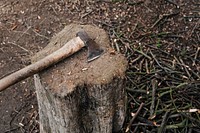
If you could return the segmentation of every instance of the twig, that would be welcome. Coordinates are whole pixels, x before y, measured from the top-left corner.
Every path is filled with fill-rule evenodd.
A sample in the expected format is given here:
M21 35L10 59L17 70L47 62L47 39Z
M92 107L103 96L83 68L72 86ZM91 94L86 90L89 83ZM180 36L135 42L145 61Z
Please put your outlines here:
M86 13L81 16L81 19L87 16L93 12L93 10L90 10L90 11Z
M189 72L187 68L189 68L189 66L185 65L185 64L181 58L179 58L179 59L183 66L189 78L191 78L191 74Z
M190 115L189 115L186 113L180 112L181 115L187 118L191 121L198 125L200 125L200 120L199 120L195 118Z
M114 41L115 47L118 52L120 52L120 49L118 44L117 41Z
M9 42L7 43L13 44L13 45L18 47L23 50L29 53L31 52L27 49L13 42Z
M150 72L149 68L148 67L148 62L149 61L145 60L145 66L147 74L151 73Z
M139 72L142 72L143 64L144 62L144 58L140 61L139 66Z
M162 66L161 65L156 58L154 54L153 56L153 54L150 49L150 54L151 54L154 60L155 60L159 67L165 70L166 69Z
M160 88L158 88L158 91L166 91L170 89L174 89L172 90L177 89L178 89L185 86L189 84L190 83L185 82L183 83L178 84L180 85L175 86L171 86Z
M142 51L138 50L134 48L133 48L135 51L141 54L150 60L151 60L151 57L146 54Z
M179 8L178 4L176 3L172 0L164 0L167 2L174 5L178 8Z
M133 51L130 46L129 43L124 42L121 38L115 31L114 29L113 32L114 34L120 42L126 46L124 47L127 47L133 54ZM116 42L117 42L117 41L116 40Z
M181 67L181 69L185 69L185 67L189 69L192 73L193 74L200 79L200 76L196 73L188 66L184 66L184 64L183 64L178 60L176 56L174 56L174 57L177 62ZM182 66L183 66L183 67L182 68Z
M184 18L200 18L200 16L184 16Z
M159 51L169 56L171 56L170 53L167 52L163 50L153 46L149 44L146 44L144 45L154 49Z
M180 61L184 64L182 65L184 65L186 66L184 66L186 70L188 67L188 71L189 69L188 74L190 70L191 73L192 71L192 74L199 78L200 80L200 76L190 68L190 67L185 65L184 63L185 62Z
M147 94L147 91L140 89L138 89L126 88L127 91L137 93Z
M114 28L114 26L103 21L97 20L99 19L95 19L93 20L101 24L108 26L110 28Z
M5 131L4 133L9 133L13 131L17 130L21 127L16 127Z
M167 111L163 117L163 119L159 129L158 128L158 133L163 133L165 129L164 129L167 122L169 112Z
M188 38L190 38L192 35L194 31L198 26L200 22L200 18L192 29L190 33L187 37Z
M137 87L138 90L139 88L139 87L128 75L127 78L133 85Z
M131 60L132 65L133 64L139 60L143 57L143 55L139 55L138 57L133 60Z
M186 125L186 119L183 120L183 121L177 124L170 125L166 126L166 129L171 129L182 128L186 126L185 123Z
M174 12L176 13L166 14L159 15L159 17L156 21L156 22L150 27L153 28L157 25L164 19L175 15L179 14L179 12Z
M157 80L155 78L151 80L152 88L152 100L150 108L150 118L151 118L155 117L153 116L155 111L154 112L155 106L156 97L155 97L157 85Z
M40 34L34 30L32 30L33 32L39 36L48 40L49 40L49 38L41 34Z
M135 103L139 105L139 101L138 103L133 96L129 93L128 94L132 99Z
M133 122L140 112L142 108L144 105L144 103L142 103L135 114L134 115L130 121L129 125L127 127L125 132L128 132L129 131L131 126Z
M128 5L134 6L132 5L138 5L144 3L144 1L143 0L136 2L132 2L128 1Z
M140 122L144 123L149 126L159 126L157 125L152 121L142 117L138 116L137 118Z
M199 50L200 52L200 47L198 47L196 52L195 55L193 62L193 64L191 65L195 66L196 65L196 61L198 56Z
M31 27L31 26L27 26L27 29L17 38L15 42L19 41L19 40L25 33L26 35L28 31Z
M170 97L173 105L176 111L178 112L177 105L176 107L175 101L177 100L176 98L174 101L173 96L172 92L175 91L170 88Z

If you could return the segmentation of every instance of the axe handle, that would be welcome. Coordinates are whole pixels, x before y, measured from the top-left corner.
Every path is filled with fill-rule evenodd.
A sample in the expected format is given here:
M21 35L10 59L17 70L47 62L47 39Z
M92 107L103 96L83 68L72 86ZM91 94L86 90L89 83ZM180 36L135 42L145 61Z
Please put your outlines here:
M13 85L18 82L41 71L50 66L60 61L78 51L83 47L85 46L83 41L78 37L72 39L68 42L62 47L56 51L42 59L28 66L13 73L1 79L0 80L0 92L4 90L10 86Z

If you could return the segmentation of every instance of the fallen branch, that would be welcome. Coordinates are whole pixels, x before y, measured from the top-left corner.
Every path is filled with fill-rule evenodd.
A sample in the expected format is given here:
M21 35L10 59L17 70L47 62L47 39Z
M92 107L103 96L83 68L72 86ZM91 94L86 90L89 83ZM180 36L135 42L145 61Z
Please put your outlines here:
M142 103L135 114L134 115L130 121L129 125L127 127L125 132L128 132L129 131L131 126L133 122L140 112L142 108L144 105L144 103Z

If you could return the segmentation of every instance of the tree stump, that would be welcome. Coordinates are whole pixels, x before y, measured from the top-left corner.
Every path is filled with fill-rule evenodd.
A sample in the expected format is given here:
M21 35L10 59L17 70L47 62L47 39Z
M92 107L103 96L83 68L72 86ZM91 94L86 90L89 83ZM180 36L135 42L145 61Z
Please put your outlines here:
M88 34L92 38L105 50L104 54L99 58L87 64L87 49L83 49L61 62L35 75L34 78L37 96L39 108L40 132L43 133L107 133L118 132L121 128L123 124L125 116L125 96L124 92L125 78L125 73L127 65L126 59L120 54L114 52L109 46L109 38L105 31L96 27L88 25L79 25L74 24L67 26L60 32L52 38L50 42L43 50L39 52L32 58L32 62L34 62L53 52L62 46L71 39L75 37L76 33L82 29L84 29Z

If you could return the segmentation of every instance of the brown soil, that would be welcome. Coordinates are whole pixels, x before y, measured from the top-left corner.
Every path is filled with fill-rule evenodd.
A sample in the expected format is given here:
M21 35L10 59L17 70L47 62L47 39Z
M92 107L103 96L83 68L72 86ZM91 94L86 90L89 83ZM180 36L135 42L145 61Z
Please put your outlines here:
M159 67L163 72L163 65L161 61L175 65L173 70L179 70L183 74L177 77L172 75L176 81L189 82L196 85L189 87L195 89L195 93L192 96L183 89L179 92L190 100L194 108L200 107L199 98L195 94L199 94L200 67L199 52L200 46L199 27L200 19L199 8L200 4L198 0L153 0L116 0L119 2L108 2L101 0L95 2L90 0L76 0L72 2L67 2L70 0L61 0L63 1L52 0L48 1L44 0L0 0L0 77L4 77L8 74L13 72L30 64L30 57L47 45L52 36L59 32L67 25L72 23L87 24L95 25L106 30L110 38L111 46L119 52L123 53L127 58L129 62L129 72L141 72L140 77L143 71L151 74L151 69L156 71ZM15 85L0 93L0 132L4 133L39 132L39 128L36 96L33 84L33 79L31 77ZM166 82L172 79L166 76L169 73L160 73L157 70L158 74L154 76L161 86L178 85L173 82ZM129 123L131 112L135 112L138 106L134 106L132 100L129 100L129 109L125 126ZM131 85L132 81L135 83L140 80L149 83L145 78L136 78L127 74L129 81L127 86ZM180 102L178 98L179 103L188 102L186 98ZM136 128L140 131L148 130L145 128ZM150 79L153 75L147 75L145 77ZM150 69L145 69L146 65ZM128 97L132 93L128 93ZM137 100L141 98L139 95ZM148 128L149 132L152 130ZM194 121L197 123L200 121Z

